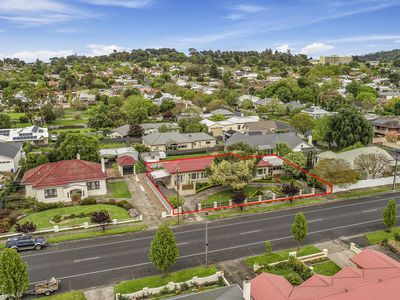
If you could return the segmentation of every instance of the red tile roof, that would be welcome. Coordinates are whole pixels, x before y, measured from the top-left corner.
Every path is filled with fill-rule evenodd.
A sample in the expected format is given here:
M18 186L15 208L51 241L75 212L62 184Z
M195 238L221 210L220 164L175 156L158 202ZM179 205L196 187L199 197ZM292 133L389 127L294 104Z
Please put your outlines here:
M168 161L164 163L164 168L169 174L173 174L178 172L181 173L191 172L198 171L203 171L205 170L207 166L209 166L214 159L214 157L201 157L199 158L195 158L187 159L172 161Z
M32 185L33 188L42 188L66 185L73 182L85 181L99 179L106 179L107 177L106 173L102 173L101 164L82 160L65 160L60 162L46 163L25 172L21 182L26 185Z
M132 157L127 155L123 155L123 156L117 158L116 161L118 165L123 166L131 166L135 164L136 164L136 160Z
M315 275L298 286L293 286L282 276L265 273L258 276L251 281L251 295L254 300L315 300L319 299L330 300L349 300L360 299L364 300L391 299L396 299L400 291L400 263L377 251L367 249L356 255L352 260L356 262L363 269L357 269L350 267L346 267L332 276Z
M258 167L271 167L272 165L271 163L265 160L261 159L258 164Z

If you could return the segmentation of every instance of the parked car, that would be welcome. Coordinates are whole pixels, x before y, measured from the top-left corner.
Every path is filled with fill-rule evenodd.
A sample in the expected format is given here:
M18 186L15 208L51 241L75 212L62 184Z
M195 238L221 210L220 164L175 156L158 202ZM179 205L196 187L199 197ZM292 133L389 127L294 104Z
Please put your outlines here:
M0 295L0 300L13 300L16 299L12 296L6 295Z
M41 250L46 244L46 240L42 237L34 238L30 236L19 236L17 237L13 237L8 239L6 246L8 248L16 249L17 251L24 250L31 250L35 249L36 250Z

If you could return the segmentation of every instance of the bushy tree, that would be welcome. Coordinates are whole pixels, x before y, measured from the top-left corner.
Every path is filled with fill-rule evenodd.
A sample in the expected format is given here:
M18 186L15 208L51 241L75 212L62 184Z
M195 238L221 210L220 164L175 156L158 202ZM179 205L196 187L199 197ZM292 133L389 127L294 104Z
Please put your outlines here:
M151 243L149 257L155 267L160 271L165 274L170 267L175 264L177 259L179 255L179 251L177 247L176 242L175 236L168 226L166 224L162 224L157 230L153 239Z
M111 218L108 212L103 210L104 211L96 211L92 212L91 217L91 222L95 224L100 224L103 230L104 231L106 227L110 222L111 224Z
M283 184L281 189L282 193L288 197L289 197L290 201L292 201L293 200L293 196L299 193L300 189L296 186L293 184Z
M391 199L388 203L383 212L383 220L385 225L387 226L387 230L390 231L392 227L396 224L397 220L397 205L395 200L393 199Z
M292 153L292 150L287 143L277 143L275 146L275 153L280 156L283 157L287 156L290 153Z
M365 145L369 144L371 142L373 135L373 131L371 123L365 119L365 117L360 113L353 109L347 108L349 109L342 109L336 114L331 117L329 125L329 129L327 133L327 139L332 146L333 142L340 149L350 146L358 142L360 142Z
M228 146L227 145L227 150L231 152L235 152L243 156L250 156L255 154L256 153L256 149L250 145L244 142L236 142L238 143L234 143Z
M175 209L179 207L182 207L184 203L185 202L183 197L175 195L172 195L168 197L168 200L170 203Z
M323 159L314 167L313 172L315 174L329 183L335 185L344 186L358 182L359 175L357 171L352 168L350 164L346 161L342 159Z
M11 128L11 120L9 116L10 115L8 115L4 113L0 113L0 129L6 129Z
M301 152L292 152L288 154L284 157L284 158L301 168L305 167L307 163L307 159L303 153ZM283 166L282 167L287 175L293 177L298 177L302 172L303 171L299 169L287 162L284 162Z
M298 113L291 118L290 124L304 134L305 133L312 130L314 128L315 124L315 119L311 116L309 114L303 113Z
M130 137L134 137L138 138L143 136L144 135L144 131L143 127L139 124L134 124L136 123L132 124L131 124L129 128L128 134Z
M100 148L98 138L78 133L67 133L62 139L55 150L57 160L75 159L79 152L81 160L87 160L96 162L99 160L99 156L98 152Z
M308 227L307 220L305 216L302 212L298 212L295 216L295 220L291 227L293 236L298 245L297 248L297 252L298 250L299 252L301 243L307 235L308 231Z
M29 285L28 268L27 263L22 261L19 255L16 250L12 249L4 249L0 254L0 294L8 295L12 296L17 300L21 299L24 292L28 289Z
M361 154L354 159L354 164L355 168L366 174L368 178L374 179L377 175L390 174L392 170L391 162L392 160L382 153L373 153Z

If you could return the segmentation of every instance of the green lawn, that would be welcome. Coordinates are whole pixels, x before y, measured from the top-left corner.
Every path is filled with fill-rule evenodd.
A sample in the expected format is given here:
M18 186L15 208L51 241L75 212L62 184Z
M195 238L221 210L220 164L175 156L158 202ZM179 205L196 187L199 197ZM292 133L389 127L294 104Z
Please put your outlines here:
M98 237L115 235L120 234L133 233L145 230L148 227L144 224L138 224L140 225L121 227L119 228L107 229L104 231L100 229L98 230L100 231L93 231L82 233L78 233L60 236L47 238L48 243L52 244L53 243L59 243L68 241L84 239Z
M199 267L180 271L167 274L166 276L159 275L130 281L121 282L115 286L115 292L117 293L126 294L136 292L141 290L145 287L151 288L158 287L168 284L170 282L181 282L189 280L196 276L199 277L204 277L209 276L217 272L216 266L209 266L207 269L203 267Z
M127 147L127 144L123 143L102 143L101 145L100 143L100 148L102 149L119 148L123 147Z
M327 261L327 262L320 263L318 264L312 265L315 273L323 275L330 276L334 275L341 270L341 268L331 261Z
M132 196L128 188L128 186L126 182L124 181L114 181L110 182L107 182L108 196L111 198L131 198Z
M274 252L270 255L262 255L250 257L245 260L247 264L251 267L256 263L257 263L261 266L262 265L266 265L272 263L281 261L286 260L289 258L289 253L297 250L295 249L285 249L287 250L277 251L279 252ZM321 252L322 251L314 246L306 246L301 248L301 250L297 253L297 257L308 255Z
M365 234L366 239L372 244L376 244L384 240L385 239L393 239L395 233L400 233L400 227L395 227L391 229L391 232L387 232L383 230L372 232Z
M215 202L225 202L232 198L232 190L229 189L218 192L214 193L215 194L210 195L203 200L201 202L202 205L212 204ZM249 186L248 186L244 188L244 193L248 196L250 196L258 190L260 191L268 189L266 188L257 188Z
M85 300L86 298L83 292L81 291L73 291L71 292L63 293L59 294L55 294L50 296L40 297L40 299L44 298L50 300Z
M269 206L261 205L256 205L244 208L242 211L240 208L230 209L209 214L208 218L211 220L236 216L248 214L265 212L287 208L290 208L305 205L320 203L324 202L324 200L317 198L307 198L305 199L295 200L291 203L287 201L279 203L279 202Z
M388 192L392 191L392 187L385 186L387 187L380 187L365 189L356 191L352 191L343 193L335 194L334 196L339 199L345 199L361 197L366 196L371 196L377 194Z
M21 223L29 221L33 222L37 226L37 230L38 229L48 228L56 225L50 222L52 218L56 215L67 215L84 213L85 214L89 214L94 211L105 210L109 212L111 219L115 219L122 220L130 218L128 211L124 209L114 205L100 204L94 205L70 206L69 207L57 208L31 214L24 218L19 221ZM90 222L90 217L85 217L79 218L69 219L61 222L57 225L64 226L79 225L85 222Z
M183 158L195 157L204 156L213 155L218 154L218 152L215 152L211 153L199 153L183 155L169 156L164 160L171 160Z
M88 119L82 119L82 118L77 120L72 118L71 119L67 119L65 118L63 119L58 119L54 121L49 123L48 125L53 126L57 125L62 126L74 125L81 124L86 124L88 123Z

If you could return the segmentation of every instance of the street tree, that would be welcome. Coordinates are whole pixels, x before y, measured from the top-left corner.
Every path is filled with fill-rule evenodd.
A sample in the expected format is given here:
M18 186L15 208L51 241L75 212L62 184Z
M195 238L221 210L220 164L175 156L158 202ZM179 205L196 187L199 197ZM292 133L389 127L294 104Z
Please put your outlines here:
M364 146L371 142L373 134L372 124L359 112L354 109L347 108L341 110L336 114L332 116L329 125L329 129L327 133L327 139L332 146L333 142L340 149L356 144L357 142L361 142Z
M22 295L28 289L29 285L28 268L27 263L22 261L19 255L16 250L12 249L4 249L0 254L0 294L13 296L17 300L21 299Z
M298 250L299 252L301 243L307 235L308 231L308 226L307 221L305 216L302 212L298 212L295 216L295 220L293 224L291 226L292 233L295 240L298 246L297 247L297 252Z
M103 230L104 231L107 225L111 223L111 218L108 212L106 211L93 211L91 215L91 221L92 223L101 225L101 226Z
M366 174L368 178L374 179L378 175L390 174L392 170L391 161L393 160L382 153L378 152L374 152L376 153L361 154L354 159L354 164L355 168Z
M168 226L166 224L162 224L157 230L153 239L151 243L149 257L155 267L164 274L165 274L172 265L176 263L176 259L177 259L179 255L179 251L177 247L176 242L175 236Z
M305 133L312 130L315 126L315 119L311 116L309 114L303 113L298 113L291 118L290 124L304 134Z
M301 168L305 167L307 163L307 159L305 155L301 152L292 152L288 154L284 157L284 158ZM293 177L298 177L302 172L303 171L299 169L289 163L285 161L282 167L287 175Z
M314 166L313 173L319 177L322 178L328 182L335 185L344 186L357 182L359 175L357 171L353 169L349 163L345 160L341 159L322 159L318 164Z
M390 232L392 227L396 224L397 220L397 205L395 200L393 199L391 199L386 206L383 211L383 221L384 223L387 227L387 231L389 231Z

